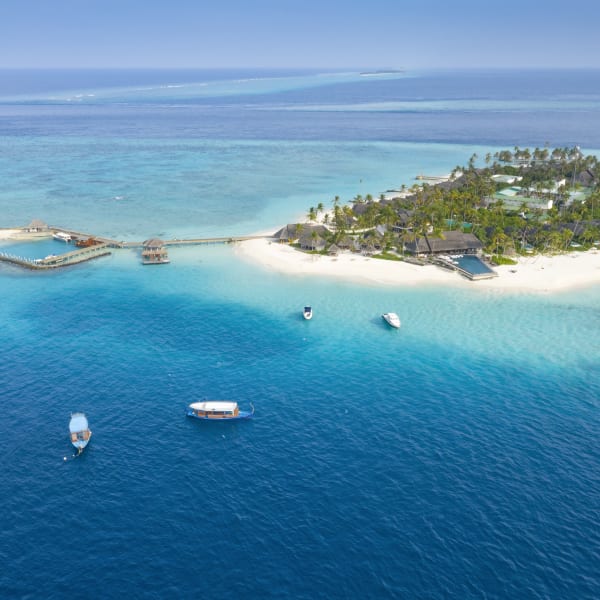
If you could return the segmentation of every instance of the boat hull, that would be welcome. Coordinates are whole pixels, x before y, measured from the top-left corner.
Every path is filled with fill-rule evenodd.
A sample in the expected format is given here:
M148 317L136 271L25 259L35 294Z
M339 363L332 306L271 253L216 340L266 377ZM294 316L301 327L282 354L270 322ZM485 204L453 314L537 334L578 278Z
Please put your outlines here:
M400 321L397 315L393 314L389 314L387 313L382 315L382 317L387 324L391 327L394 328L399 329L401 325Z
M72 445L80 452L81 452L86 448L89 443L90 439L91 440L92 433L90 430L88 440L83 440L71 441Z
M254 413L250 411L239 411L237 415L199 415L195 413L192 409L187 409L186 414L190 417L201 420L213 421L234 420L239 420L248 419L252 418Z

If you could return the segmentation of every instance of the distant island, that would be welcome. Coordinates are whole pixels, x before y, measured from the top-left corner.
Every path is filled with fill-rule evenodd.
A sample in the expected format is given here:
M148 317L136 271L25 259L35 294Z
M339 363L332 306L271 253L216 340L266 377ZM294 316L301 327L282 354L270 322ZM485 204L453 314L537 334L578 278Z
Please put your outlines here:
M380 70L360 72L359 75L362 76L369 76L386 75L401 74L405 72L404 70L400 69L388 69L386 70Z

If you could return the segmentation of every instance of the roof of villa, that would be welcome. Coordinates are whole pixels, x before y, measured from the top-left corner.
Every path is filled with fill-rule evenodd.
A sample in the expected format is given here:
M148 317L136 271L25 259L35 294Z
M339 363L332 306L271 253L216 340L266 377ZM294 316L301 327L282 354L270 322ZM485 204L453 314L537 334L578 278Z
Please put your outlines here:
M152 238L143 242L143 246L145 247L149 247L158 248L164 246L164 241L158 238Z
M447 231L443 232L443 238L431 236L424 236L420 237L415 241L411 241L406 243L407 250L414 253L447 253L477 250L483 248L482 242L472 233L464 233L461 231L456 230L454 231Z
M31 221L31 223L27 226L30 228L45 228L49 226L46 223L39 219L35 219Z

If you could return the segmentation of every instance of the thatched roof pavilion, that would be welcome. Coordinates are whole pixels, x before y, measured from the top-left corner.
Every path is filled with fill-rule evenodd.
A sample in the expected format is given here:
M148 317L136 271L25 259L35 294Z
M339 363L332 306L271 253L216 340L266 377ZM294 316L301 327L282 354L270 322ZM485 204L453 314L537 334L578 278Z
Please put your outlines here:
M285 243L289 243L293 242L298 239L301 232L304 226L300 224L287 224L273 235L274 238L280 242Z
M30 224L25 227L25 231L31 233L47 232L49 229L48 225L44 222L38 219L33 219Z
M445 231L442 238L426 235L406 243L405 247L407 251L413 254L475 254L483 248L482 242L472 233L465 233L461 231Z

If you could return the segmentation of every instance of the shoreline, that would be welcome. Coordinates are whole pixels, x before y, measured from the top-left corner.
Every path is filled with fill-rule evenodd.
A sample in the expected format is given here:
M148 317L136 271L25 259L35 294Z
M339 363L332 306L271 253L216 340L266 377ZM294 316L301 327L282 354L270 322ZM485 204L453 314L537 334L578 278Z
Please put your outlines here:
M467 279L455 271L450 271L431 264L421 266L406 262L384 260L349 252L342 252L336 256L309 254L270 238L271 232L262 232L256 234L265 237L237 242L234 246L234 253L238 258L266 269L293 276L313 276L339 279L364 285L394 286L401 287L441 286L515 293L523 292L550 293L600 285L600 249L595 249L552 255L519 256L517 265L504 265L493 267L498 277L473 281ZM48 233L25 232L18 228L0 229L0 241L23 241L47 237Z
M471 281L454 271L449 271L434 265L420 266L405 262L383 260L347 252L334 256L307 254L288 245L267 239L257 239L240 242L236 245L235 252L240 259L259 265L266 269L294 276L322 276L342 279L360 284L406 287L425 286L452 286L468 289L495 290L509 292L526 292L551 293L600 284L600 253L598 249L547 256L541 254L518 258L518 264L493 267L498 274L496 278Z

